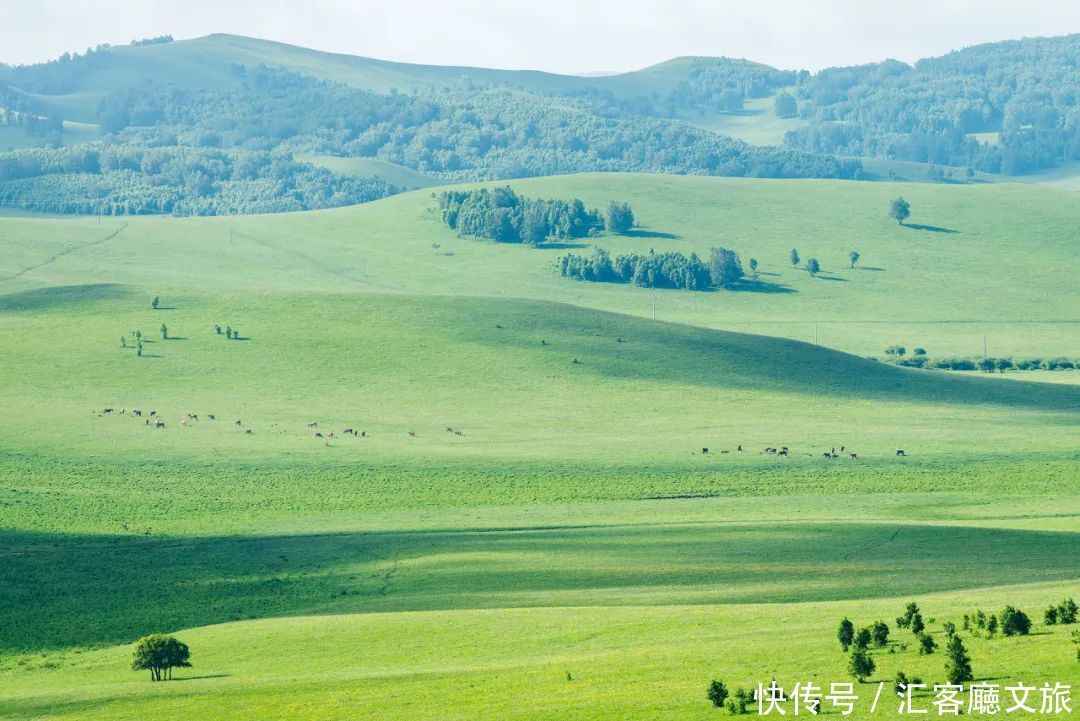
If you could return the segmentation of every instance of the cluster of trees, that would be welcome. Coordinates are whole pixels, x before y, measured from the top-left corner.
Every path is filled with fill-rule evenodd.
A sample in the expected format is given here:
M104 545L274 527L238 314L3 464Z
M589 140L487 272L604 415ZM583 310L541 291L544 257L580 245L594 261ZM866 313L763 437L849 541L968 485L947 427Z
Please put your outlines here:
M687 256L678 252L620 254L613 257L603 248L596 248L591 256L568 254L556 261L560 275L573 279L596 282L629 283L642 287L699 290L735 287L744 276L742 264L736 252L723 248L712 248L708 261L703 261L695 252Z
M796 94L808 126L788 133L784 145L806 151L870 157L881 157L968 168L994 173L1020 174L1080 158L1080 79L1074 61L1080 51L1080 36L1037 38L978 46L919 62L913 67L895 60L855 67L826 69L812 76L800 74ZM995 139L980 139L979 133L996 133Z
M95 143L67 147L33 148L0 154L0 205L48 212L117 215L165 214L204 215L293 211L326 208L374 200L396 192L397 188L376 178L343 176L308 164L295 162L288 153L176 146L150 147L141 144Z
M1051 604L1044 612L1044 622L1048 625L1056 625L1056 624L1069 625L1077 622L1078 606L1072 598L1067 598L1057 605Z
M442 220L461 235L486 238L502 243L523 243L536 246L550 239L565 239L580 238L595 234L606 227L610 232L625 233L633 223L633 213L628 204L612 201L605 215L594 209L588 211L581 199L551 200L523 197L508 187L443 192L437 198Z
M856 632L854 624L845 617L838 628L837 637L844 652L851 650L847 671L860 683L874 673L876 665L869 651L872 642L876 648L885 648L889 642L889 627L883 620ZM973 679L970 659L962 641L956 633L955 623L944 623L943 628L946 637L945 654L945 668L950 684L960 684ZM938 647L937 641L925 631L926 625L918 605L912 602L907 604L904 613L896 619L896 627L911 630L915 637L920 655L932 655ZM909 684L922 683L919 679L909 679L902 672L897 674L896 683L898 691Z
M136 643L133 654L132 670L149 670L152 681L172 680L172 668L183 668L190 667L190 650L188 646L174 637L162 634L152 634L139 639Z
M953 357L931 358L924 348L916 347L910 355L904 345L893 345L885 349L885 360L902 366L935 369L968 371L981 370L989 373L996 372L1003 373L1008 370L1026 371L1031 370L1072 370L1080 367L1080 359L1075 360L1064 357L1059 357L1047 359L1036 357L1015 360L1011 358L979 357Z
M963 615L963 629L971 631L974 635L984 632L989 639L1000 633L1006 636L1028 635L1032 626L1032 622L1029 616L1021 610L1009 605L996 614L988 614L979 609L973 613Z

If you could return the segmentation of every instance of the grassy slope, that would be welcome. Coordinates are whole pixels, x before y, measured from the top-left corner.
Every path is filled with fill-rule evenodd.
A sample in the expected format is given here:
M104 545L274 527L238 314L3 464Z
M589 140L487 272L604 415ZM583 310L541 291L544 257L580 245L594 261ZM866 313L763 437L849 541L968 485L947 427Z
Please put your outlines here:
M703 688L714 675L745 686L766 679L843 681L843 661L832 638L838 618L892 619L910 594L940 623L978 605L1020 604L1030 612L1077 591L1076 388L898 369L797 342L648 320L648 291L563 281L547 268L559 251L506 247L455 238L427 215L430 190L327 213L233 219L3 220L0 260L0 506L4 518L0 541L0 717L133 718L184 710L224 718L474 718L681 718L707 715ZM1075 347L1070 278L1072 195L1016 187L952 188L581 175L521 182L527 193L629 198L651 229L677 236L603 239L607 247L701 249L720 241L761 259L766 278L797 293L658 293L661 319L766 332L817 319L838 347L869 347L868 327L914 328L943 344L966 325L939 323L974 313L1007 344ZM1020 640L968 642L979 677L1078 681L1073 653L1061 630ZM149 631L223 624L181 633L197 654L187 682L153 687L125 669L128 640ZM820 257L843 257L856 238L871 270L825 269L846 281L813 280L783 267L791 237L812 238ZM886 201L900 191L912 199L919 220L960 230L952 234L898 228L880 218ZM942 658L878 652L883 681L899 668L940 681ZM149 344L144 359L117 348L118 336L138 326L153 340L163 319L180 339ZM170 426L159 432L130 417L97 417L106 406L160 410ZM370 430L371 439L335 439L328 448L305 425ZM788 443L796 452L786 463L754 452L714 454L742 442L749 449ZM863 456L829 463L808 455L844 443ZM248 340L224 341L212 323L235 325ZM203 417L185 429L177 421L193 410ZM783 628L785 653L770 640ZM158 293L167 310L147 307Z
M581 175L513 182L522 192L549 197L579 196L598 206L615 197L630 200L645 228L634 237L603 238L596 243L615 252L673 249L703 253L720 244L759 260L764 292L649 291L628 286L579 283L557 278L550 269L564 249L533 250L458 238L431 216L430 190L326 213L231 219L179 220L165 218L68 222L3 220L3 234L18 244L12 252L0 252L0 278L32 265L47 264L0 284L5 292L49 284L108 282L139 285L218 286L222 277L240 287L346 291L361 290L542 299L649 317L655 300L657 319L812 341L862 355L880 354L891 343L925 347L933 355L980 355L985 337L991 355L1075 355L1080 339L1072 269L1080 260L1072 232L1080 199L1070 194L1017 185L977 187L749 180L633 175ZM952 232L898 226L886 218L887 201L903 193L913 204L912 222ZM791 247L820 260L824 273L815 279L789 265ZM848 269L848 251L861 252L860 268ZM125 229L116 238L91 246L123 225ZM82 248L49 263L58 250ZM585 244L573 252L591 252ZM223 272L207 275L207 266Z
M837 620L846 614L860 624L897 615L905 598L856 603L685 607L536 609L385 614L234 623L186 632L182 637L200 652L195 667L178 675L194 680L153 686L125 669L129 649L120 647L50 661L60 667L29 670L0 681L0 697L11 718L136 719L152 715L203 714L216 719L318 718L363 719L472 719L481 716L505 719L676 719L717 717L703 696L709 678L722 677L732 686L750 687L774 677L788 688L797 681L827 685L845 679L844 659L833 638ZM1049 633L1014 639L965 639L978 678L1002 684L1080 681L1064 627ZM916 656L908 633L895 634L909 649L873 652L879 668L871 680L889 682L899 669L932 683L943 682L942 655ZM1036 608L1058 600L1069 587L1043 585L984 591L978 600L987 609L1013 602ZM971 596L953 593L921 598L924 610L938 620L928 628L943 645L941 624L972 610ZM897 705L888 684L875 716L894 718ZM860 710L866 714L878 686L859 686ZM777 652L776 628L784 628L782 653ZM930 708L929 696L919 702Z
M362 177L376 177L405 189L423 188L440 184L440 180L403 166L373 158L347 157L338 157L334 156L297 154L295 160L310 163L339 174Z

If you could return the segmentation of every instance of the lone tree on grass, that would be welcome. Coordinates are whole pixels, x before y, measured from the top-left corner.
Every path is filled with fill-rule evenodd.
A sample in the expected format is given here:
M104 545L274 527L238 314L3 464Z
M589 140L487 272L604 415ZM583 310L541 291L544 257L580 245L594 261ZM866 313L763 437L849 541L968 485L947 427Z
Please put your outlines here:
M873 674L876 667L874 660L865 648L857 647L853 649L848 666L848 670L851 676L861 683L866 679Z
M919 615L919 608L916 602L909 602L906 606L904 614L900 616L896 619L896 624L898 628L910 628L912 621L917 613ZM886 351L888 354L888 349Z
M160 301L159 297L155 296L152 301L152 308L155 310L159 309Z
M919 644L919 655L931 655L937 647L937 644L929 634L923 633L918 633L916 637Z
M877 621L873 624L872 631L871 630L874 643L879 648L887 646L890 630L887 624L883 621Z
M1068 598L1058 605L1058 621L1062 624L1066 625L1076 623L1079 609L1076 603L1072 598Z
M797 249L792 248L790 255L790 260L792 265L796 267L799 265L801 259Z
M722 288L729 288L736 284L743 276L744 272L738 255L733 251L723 248L711 248L709 263L710 278L714 286Z
M858 262L861 256L857 251L850 251L849 254L850 267L853 269Z
M901 197L891 201L890 205L889 216L893 219L897 220L900 225L903 225L905 220L910 216L910 203Z
M758 262L756 258L749 258L749 267L755 279L758 275L757 270L758 266Z
M1011 606L1007 606L1000 612L1000 623L1002 632L1007 636L1020 635L1028 635L1032 624L1030 618L1022 611Z
M136 643L133 655L132 670L150 670L152 681L159 681L172 678L172 669L176 667L190 667L190 652L188 646L174 637L161 634L152 634L139 639Z
M221 335L223 332L221 326L217 324L216 323L214 327L216 335Z
M166 324L162 323L160 331L161 331L161 336L163 340L168 340L168 330Z
M850 646L854 643L855 631L853 623L849 619L845 617L841 622L838 629L837 636L843 651L847 652Z
M631 208L628 203L613 200L609 204L604 217L605 227L609 232L623 234L630 230L634 223L634 216Z
M817 259L812 257L807 260L806 265L806 269L809 274L814 278L820 271L820 265Z
M729 691L723 681L717 680L713 680L710 684L707 691L707 697L716 708L722 708L729 695Z
M993 638L998 630L999 628L999 624L997 616L992 615L988 617L986 624L986 629L988 638Z
M226 338L231 340L232 336L232 330L231 326L227 326L225 332Z
M949 638L946 648L946 659L945 668L949 684L958 685L973 680L973 674L970 659L959 636L954 635Z
M126 336L121 336L120 339L120 344L121 348L127 348Z
M856 648L867 649L872 641L872 631L868 628L862 628L855 634L854 645Z
M136 344L136 354L139 358L143 355L143 344L140 339Z

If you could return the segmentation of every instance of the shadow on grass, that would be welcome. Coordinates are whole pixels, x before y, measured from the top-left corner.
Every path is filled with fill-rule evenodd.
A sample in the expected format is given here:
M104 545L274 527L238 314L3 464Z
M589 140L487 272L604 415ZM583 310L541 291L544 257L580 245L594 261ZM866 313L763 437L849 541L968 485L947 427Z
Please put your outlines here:
M848 282L848 279L842 277L827 275L819 273L815 278L822 280L838 282Z
M914 224L904 224L904 227L914 230L918 230L937 233L952 234L959 234L960 231L932 225Z
M168 342L175 341L184 341L188 340L188 337L182 336L170 336L164 340Z
M0 296L0 312L37 312L74 306L83 307L92 302L114 300L130 296L131 292L120 284L87 284L49 287L23 291Z
M759 280L749 279L745 279L726 290L737 292L748 292L772 294L786 294L797 293L798 291L786 285Z
M887 270L885 268L873 266L859 266L858 269L861 270L880 272Z
M636 238L645 238L668 239L674 240L681 238L678 235L670 233L645 229L631 229L622 234L627 237Z
M775 528L752 523L682 526L577 525L561 527L505 527L261 536L157 537L0 532L0 628L0 651L21 652L130 642L143 635L240 620L281 616L526 606L604 604L620 589L635 587L666 596L667 603L795 602L904 596L1016 583L1016 569L1022 568L1025 582L1067 581L1080 576L1080 534L1016 529L837 522L781 524ZM784 583L778 585L773 566L779 563L790 571ZM835 577L836 563L853 563L852 572ZM730 558L748 559L731 569ZM824 575L835 579L827 585L818 582Z
M545 242L536 247L539 249L565 250L570 249L579 249L587 247L587 244L582 243L564 242Z

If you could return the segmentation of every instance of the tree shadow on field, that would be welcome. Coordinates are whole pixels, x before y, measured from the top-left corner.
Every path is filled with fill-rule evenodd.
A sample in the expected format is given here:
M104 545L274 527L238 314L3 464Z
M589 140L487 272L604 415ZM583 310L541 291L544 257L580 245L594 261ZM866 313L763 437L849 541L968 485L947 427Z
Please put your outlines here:
M89 303L119 299L132 295L128 289L118 284L85 284L41 288L0 295L0 312L38 312L74 306L84 307Z
M726 289L735 292L747 292L773 294L788 294L797 293L798 291L786 285L759 280L751 279L743 279L736 284Z
M675 240L680 239L680 236L671 233L644 229L630 229L621 234L631 238L644 238L667 239Z
M847 278L823 274L819 273L816 277L817 279L836 282L849 282Z
M856 269L861 270L879 272L883 272L887 269L881 267L871 266L860 266Z
M763 528L761 524L705 524L693 527L602 525L479 528L261 536L152 537L12 532L0 533L0 652L21 652L128 643L143 635L241 620L282 616L529 606L542 596L546 605L582 605L582 590L599 605L627 586L672 594L670 601L751 603L831 600L902 596L1015 583L1020 568L1026 583L1066 581L1080 576L1080 534L1015 529L837 522L789 524ZM854 571L824 585L815 581L834 572L837 563L853 564ZM776 563L791 570L782 588L777 587ZM748 559L732 571L731 557Z
M536 247L541 250L545 249L558 250L579 249L587 247L587 245L583 243L565 242L545 242Z
M914 224L909 224L905 223L904 227L914 230L918 230L937 233L952 234L959 234L960 231L932 225Z

